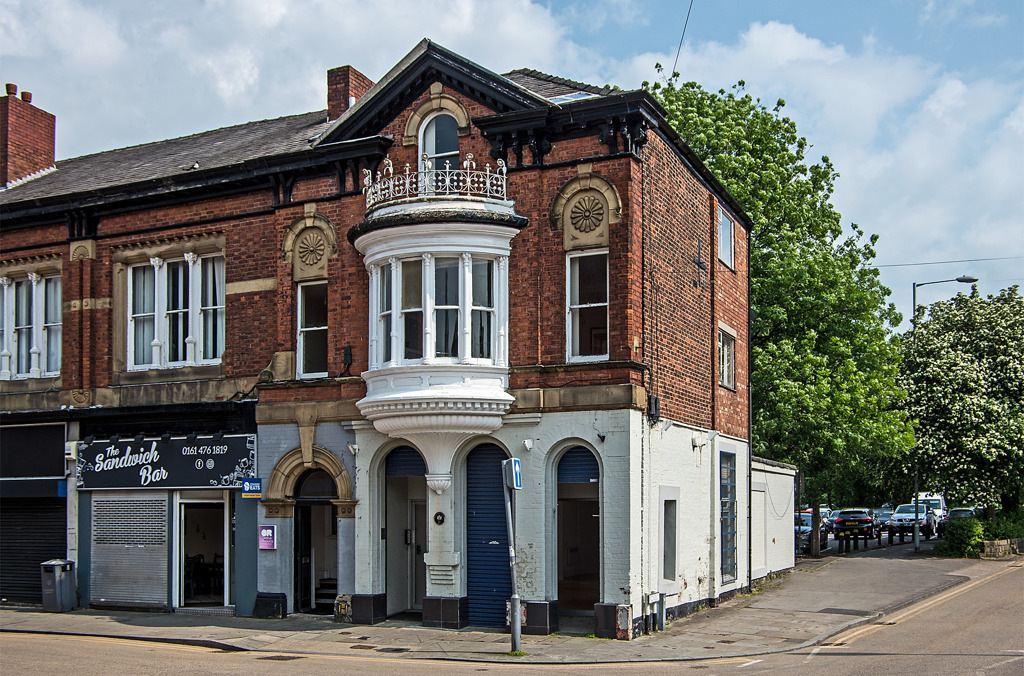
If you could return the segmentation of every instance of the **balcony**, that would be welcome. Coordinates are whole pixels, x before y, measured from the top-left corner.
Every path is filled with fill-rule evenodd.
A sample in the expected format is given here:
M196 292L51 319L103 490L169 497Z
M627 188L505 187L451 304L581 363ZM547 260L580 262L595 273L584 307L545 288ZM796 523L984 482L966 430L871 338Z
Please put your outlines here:
M512 202L506 198L506 164L499 159L494 170L488 162L482 170L478 169L473 154L467 154L461 168L452 168L446 160L444 168L435 168L425 154L421 160L419 170L414 170L406 163L404 173L396 174L390 158L386 158L375 176L368 170L364 170L364 189L367 219L394 213L408 208L446 210L456 209L465 210L495 211L499 213L512 213Z

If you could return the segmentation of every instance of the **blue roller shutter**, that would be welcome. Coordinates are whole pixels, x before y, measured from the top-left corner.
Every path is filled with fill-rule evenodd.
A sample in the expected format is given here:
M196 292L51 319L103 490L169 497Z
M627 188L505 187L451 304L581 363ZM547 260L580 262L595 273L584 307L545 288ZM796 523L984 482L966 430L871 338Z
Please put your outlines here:
M418 451L410 447L400 447L390 452L385 461L385 475L391 477L422 476L426 474L425 461Z
M500 462L508 458L503 451L492 445L475 448L467 457L467 539L468 617L470 624L482 626L504 626L506 602L511 596L512 592L504 502L504 487Z
M558 483L587 483L599 480L600 470L596 459L592 452L585 448L575 447L564 454L558 463Z

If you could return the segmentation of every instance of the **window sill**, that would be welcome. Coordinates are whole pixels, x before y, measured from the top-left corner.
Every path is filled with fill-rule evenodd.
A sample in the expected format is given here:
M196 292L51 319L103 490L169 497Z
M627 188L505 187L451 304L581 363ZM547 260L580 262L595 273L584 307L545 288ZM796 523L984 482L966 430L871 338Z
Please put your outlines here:
M54 389L60 390L62 386L61 375L54 376L42 376L33 378L25 377L13 377L9 380L0 380L0 394L10 394L46 391Z
M156 368L138 371L126 371L115 374L115 383L119 385L129 385L215 379L224 377L223 367L222 363L212 365L175 367L169 368Z

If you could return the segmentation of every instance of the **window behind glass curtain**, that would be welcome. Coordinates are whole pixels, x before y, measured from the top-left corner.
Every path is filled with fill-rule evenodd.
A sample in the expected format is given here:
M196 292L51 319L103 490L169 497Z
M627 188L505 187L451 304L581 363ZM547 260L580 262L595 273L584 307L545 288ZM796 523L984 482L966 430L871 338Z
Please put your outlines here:
M15 317L13 337L16 343L15 366L15 372L19 375L28 375L31 368L31 350L33 346L32 335L32 322L33 286L30 280L20 280L15 283Z
M301 375L325 375L328 370L327 350L328 346L328 336L327 283L321 283L300 285L299 334L299 350Z
M733 234L734 226L732 221L723 209L719 209L718 248L718 256L721 261L727 264L730 268L734 267L733 242Z
M166 314L167 336L167 354L166 361L172 363L179 363L187 360L187 346L186 342L189 335L189 290L190 286L189 269L184 261L172 261L165 263L166 275Z
M152 345L155 335L155 269L151 266L144 265L131 268L131 318L132 326L133 366L152 364Z
M202 283L200 293L200 316L202 339L202 359L207 360L219 359L223 354L225 338L225 296L224 257L216 256L201 259Z
M471 335L472 349L471 354L472 358L492 359L492 354L494 315L494 286L493 261L487 260L474 259L472 263L472 320Z
M422 302L422 259L403 261L401 270L402 286L402 317L404 341L404 358L410 360L423 359L424 343L424 334Z
M60 371L61 361L62 321L62 289L60 277L51 277L44 280L43 336L43 342L45 346L45 358L44 371L48 373L56 373Z
M574 256L569 259L570 269L570 310L571 356L600 356L608 354L607 317L608 296L607 285L607 253L580 256Z
M459 354L459 304L460 300L459 287L459 258L438 258L435 262L435 293L434 298L435 312L435 356L457 358Z
M381 361L385 363L392 361L391 335L392 329L392 267L390 263L381 266L379 271L380 287L378 322Z

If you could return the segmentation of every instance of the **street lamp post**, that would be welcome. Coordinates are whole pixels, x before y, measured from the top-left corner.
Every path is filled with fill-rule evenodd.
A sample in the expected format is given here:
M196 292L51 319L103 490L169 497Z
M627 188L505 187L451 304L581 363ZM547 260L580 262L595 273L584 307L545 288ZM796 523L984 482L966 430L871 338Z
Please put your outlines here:
M916 348L916 331L917 325L916 318L917 314L916 289L920 286L943 283L954 282L973 284L980 280L976 277L969 275L962 275L954 279L939 280L920 283L914 282L912 288L912 315L911 319L913 340ZM915 460L915 474L914 497L915 514L914 521L914 545L915 553L920 552L919 502L919 488L918 483L919 477L918 468L918 464Z

